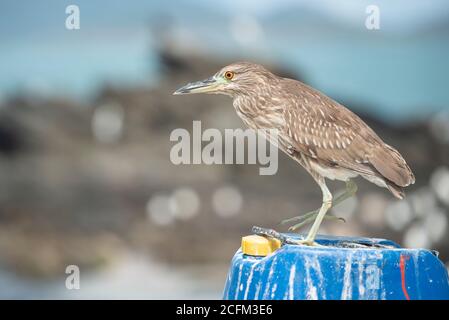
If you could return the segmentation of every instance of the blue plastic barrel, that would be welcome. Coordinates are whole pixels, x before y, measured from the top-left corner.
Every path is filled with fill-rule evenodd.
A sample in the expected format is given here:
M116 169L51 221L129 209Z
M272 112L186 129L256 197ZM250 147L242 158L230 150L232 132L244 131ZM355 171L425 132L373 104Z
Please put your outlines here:
M285 299L302 300L306 299L357 300L390 300L449 299L449 282L447 270L434 251L423 249L406 249L388 240L364 238L336 237L322 237L317 237L317 242L327 247L311 247L299 245L285 244L267 256L257 256L244 254L240 248L233 257L224 291L224 299ZM298 235L286 235L297 239Z

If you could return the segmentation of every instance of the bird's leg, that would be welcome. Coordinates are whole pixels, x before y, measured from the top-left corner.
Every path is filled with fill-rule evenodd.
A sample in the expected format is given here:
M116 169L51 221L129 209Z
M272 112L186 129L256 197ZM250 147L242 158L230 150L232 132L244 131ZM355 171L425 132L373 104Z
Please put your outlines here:
M358 189L356 183L351 180L347 180L346 183L346 188L344 192L336 197L333 202L333 207L337 206L339 204L349 198L353 196L354 196Z
M305 240L297 240L297 244L310 245L308 246L317 245L314 241L319 228L327 212L332 206L332 195L327 187L325 183L324 178L318 178L317 181L321 188L323 195L323 200L322 205L314 222Z
M304 225L305 225L309 224L305 221L311 222L317 216L320 209L316 209L303 215L298 216L284 220L282 220L280 224L287 224L294 221L301 221L301 222L290 227L289 228L290 231L293 231ZM324 219L329 220L339 220L343 222L345 222L345 218L334 216L328 215L324 217Z
M301 222L290 227L288 230L293 231L313 221L313 218L317 216L320 209L315 210L307 213L303 215L298 216L281 221L281 224L287 224L294 221L301 221ZM346 180L346 187L344 192L336 197L334 201L332 206L334 207L347 199L351 197L356 193L358 188L356 184L351 180ZM325 216L324 219L345 221L342 217L329 216Z
M314 214L309 216L309 217L298 223L288 228L289 231L295 231L295 230L300 228L313 222L314 220L318 215L319 214L315 213ZM338 220L343 222L347 222L346 221L344 218L330 215L326 215L323 219L328 220ZM316 211L319 212L319 210Z

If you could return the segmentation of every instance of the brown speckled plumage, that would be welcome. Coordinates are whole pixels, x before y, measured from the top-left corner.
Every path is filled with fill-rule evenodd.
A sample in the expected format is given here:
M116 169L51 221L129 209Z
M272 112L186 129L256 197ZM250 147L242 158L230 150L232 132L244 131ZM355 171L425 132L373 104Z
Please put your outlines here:
M344 180L346 176L359 175L379 185L383 183L397 198L403 198L402 188L414 183L415 179L411 170L397 150L383 142L376 133L355 114L343 106L316 90L298 81L275 76L261 66L248 63L236 63L223 69L239 72L257 71L260 86L252 85L252 89L244 92L238 91L232 93L235 109L246 125L253 129L266 128L277 128L279 132L279 140L281 149L296 160L314 176L320 173L315 168L331 169L329 176L322 174L325 178ZM336 170L343 170L342 179L337 178L331 174Z
M295 80L279 77L273 74L260 65L246 62L240 62L226 66L212 77L201 82L192 83L178 90L174 94L198 93L202 92L224 94L233 97L233 105L238 115L248 127L255 129L278 129L278 147L303 166L321 187L323 194L323 203L307 238L303 243L312 245L319 226L326 212L332 205L332 196L325 183L325 178L346 181L348 186L355 186L349 179L360 176L379 186L388 188L396 198L404 198L403 188L415 182L415 178L410 168L398 151L383 142L379 136L355 114L340 104L313 88ZM349 188L349 193L355 193L356 187L351 192Z

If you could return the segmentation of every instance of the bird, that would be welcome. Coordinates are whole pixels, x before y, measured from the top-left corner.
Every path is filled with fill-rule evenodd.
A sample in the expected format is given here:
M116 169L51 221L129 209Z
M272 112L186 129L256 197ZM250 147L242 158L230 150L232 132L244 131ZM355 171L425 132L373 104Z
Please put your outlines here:
M300 245L319 246L315 239L322 222L330 208L356 194L357 188L354 178L361 177L376 185L388 189L397 199L403 199L405 195L403 189L415 182L414 174L400 153L393 147L384 142L362 119L346 107L305 83L292 79L277 76L259 64L244 61L233 63L224 67L212 76L204 80L189 83L175 91L174 95L205 93L210 94L221 94L229 96L233 99L233 107L245 125L254 130L278 130L276 146L302 166L320 187L322 194L322 203L320 208L304 215L281 221L285 223L303 221L290 227L291 231L307 223L313 223L306 237L297 241ZM326 184L326 179L346 182L345 192L334 199Z

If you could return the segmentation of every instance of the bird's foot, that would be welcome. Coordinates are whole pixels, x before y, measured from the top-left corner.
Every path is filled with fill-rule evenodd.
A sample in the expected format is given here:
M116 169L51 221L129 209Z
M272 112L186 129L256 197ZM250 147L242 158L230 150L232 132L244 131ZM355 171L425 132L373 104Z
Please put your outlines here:
M305 239L299 240L280 233L272 229L263 228L261 227L253 226L252 231L256 234L263 236L277 239L283 244L300 245L318 247L326 247L323 245L321 245L316 242L312 239L307 238Z
M318 214L319 210L319 209L312 211L303 215L294 217L292 218L281 221L281 224L287 224L294 221L302 221L288 228L289 231L294 231L299 228L303 226L307 225L313 222ZM346 222L344 218L334 216L330 215L328 215L324 217L324 219L329 220L339 220L343 222Z
M319 244L313 240L308 239L305 239L301 240L294 240L294 244L301 245L317 247L324 247L324 246Z
M319 210L320 209L317 209L315 210L302 215L297 216L287 219L281 221L280 224L284 225L287 224L292 223L290 222L305 220L313 216L315 216L318 214Z

